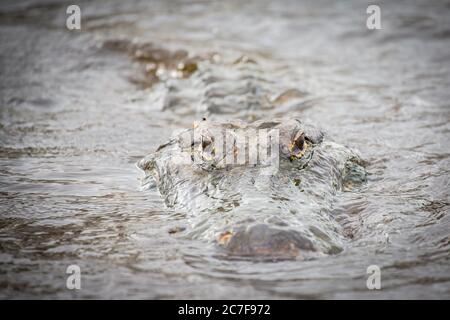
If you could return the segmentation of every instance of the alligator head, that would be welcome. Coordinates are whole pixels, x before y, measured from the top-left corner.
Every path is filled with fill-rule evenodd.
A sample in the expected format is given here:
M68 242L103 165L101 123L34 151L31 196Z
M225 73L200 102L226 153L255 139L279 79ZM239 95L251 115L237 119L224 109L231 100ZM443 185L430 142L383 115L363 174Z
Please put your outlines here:
M154 180L167 205L183 212L187 215L190 225L185 235L193 238L204 238L225 249L230 255L276 259L293 258L308 258L341 252L345 238L341 227L331 214L335 197L346 187L366 180L359 156L349 149L331 141L319 130L313 126L297 119L275 119L250 123L238 121L223 123L211 123L205 120L194 124L193 128L181 132L175 135L165 144L139 162L137 166L146 173L146 177Z

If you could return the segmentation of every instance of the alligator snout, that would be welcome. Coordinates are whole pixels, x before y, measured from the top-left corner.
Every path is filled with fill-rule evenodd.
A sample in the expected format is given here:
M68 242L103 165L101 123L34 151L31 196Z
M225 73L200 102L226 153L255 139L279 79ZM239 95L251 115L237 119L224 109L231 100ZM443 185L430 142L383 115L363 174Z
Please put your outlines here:
M296 230L284 229L279 227L266 224L254 224L256 225L241 226L231 231L227 231L219 235L218 241L219 245L223 246L231 255L238 256L244 256L265 258L274 259L292 259L303 258L309 253L315 252L316 250L312 242Z

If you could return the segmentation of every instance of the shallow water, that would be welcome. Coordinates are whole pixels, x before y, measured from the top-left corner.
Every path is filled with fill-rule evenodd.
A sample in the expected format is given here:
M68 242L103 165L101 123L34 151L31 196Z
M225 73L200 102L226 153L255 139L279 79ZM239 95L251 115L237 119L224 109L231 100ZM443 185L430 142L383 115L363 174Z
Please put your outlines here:
M67 2L5 1L0 4L0 298L372 298L450 298L450 187L450 90L450 5L443 1L381 3L383 30L370 31L365 27L367 2L289 1L204 2L200 1L81 1L82 31L70 31L65 28ZM204 242L173 237L168 231L184 220L183 214L166 208L157 190L143 191L135 163L166 140L174 130L189 126L203 114L202 106L211 102L196 82L202 73L231 79L216 90L240 97L239 85L234 87L233 71L208 66L184 80L175 81L184 94L166 110L161 110L161 97L167 97L164 81L145 89L128 80L141 72L141 66L129 57L100 49L106 39L135 38L171 49L185 49L192 55L215 52L228 62L247 55L259 63L238 72L268 95L294 88L306 93L299 104L279 110L254 110L233 114L216 114L217 119L240 118L244 119L297 115L321 126L334 140L358 150L367 162L368 182L362 189L341 194L333 208L354 236L341 254L316 260L268 262L226 260L219 258L215 247ZM82 290L66 289L66 268L73 263L81 266ZM381 269L382 290L367 290L367 266L378 265Z

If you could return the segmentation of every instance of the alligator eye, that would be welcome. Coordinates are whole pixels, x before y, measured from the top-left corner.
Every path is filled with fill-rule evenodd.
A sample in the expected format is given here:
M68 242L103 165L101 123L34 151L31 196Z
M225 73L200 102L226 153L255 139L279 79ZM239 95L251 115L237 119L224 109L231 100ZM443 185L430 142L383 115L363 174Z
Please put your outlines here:
M205 150L210 144L211 146L212 140L212 139L202 137L202 150Z
M305 141L305 138L304 133L301 133L296 135L296 139L295 137L294 140L295 147L299 149L299 150L303 150L304 145Z
M291 159L294 158L301 158L304 154L308 146L307 138L306 138L304 133L300 131L298 131L295 135L289 147L289 148L291 155Z
M214 159L215 154L214 139L213 137L203 136L202 136L200 148L201 148L201 154L204 160L210 161Z

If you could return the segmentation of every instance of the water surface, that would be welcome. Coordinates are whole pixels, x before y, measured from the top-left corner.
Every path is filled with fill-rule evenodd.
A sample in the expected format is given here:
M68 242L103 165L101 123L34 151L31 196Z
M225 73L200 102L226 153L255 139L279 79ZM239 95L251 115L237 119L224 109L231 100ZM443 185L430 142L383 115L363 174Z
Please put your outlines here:
M450 90L450 5L444 1L411 1L381 2L383 30L370 31L365 26L368 1L245 1L115 1L80 1L82 13L82 31L70 31L65 28L67 1L2 1L0 9L0 298L243 298L450 298L450 187ZM234 75L231 71L201 70L189 79L177 82L188 95L164 111L161 105L167 83L159 83L143 89L130 80L141 72L141 65L128 57L101 49L105 40L122 38L151 42L165 48L187 50L192 56L215 52L229 62L245 55L257 61L257 67L241 71L273 95L292 87L306 93L297 107L272 111L254 110L249 113L216 115L218 119L237 118L251 119L271 116L299 116L321 126L335 140L359 151L368 164L369 180L363 188L342 194L335 204L335 212L353 233L353 238L341 254L311 261L286 261L270 263L218 259L214 246L202 242L175 237L168 232L185 220L183 214L166 208L156 190L141 191L140 173L135 166L136 162L166 140L174 130L189 126L202 115L201 106L208 102L194 90L201 73L225 77ZM66 267L72 264L80 265L82 274L82 289L74 292L66 288ZM374 264L381 268L382 291L371 291L366 288L367 267ZM230 81L225 91L240 90Z

